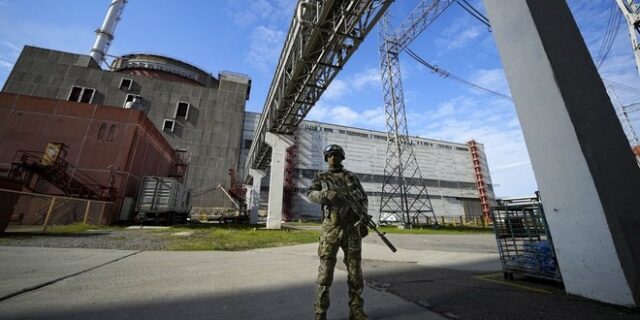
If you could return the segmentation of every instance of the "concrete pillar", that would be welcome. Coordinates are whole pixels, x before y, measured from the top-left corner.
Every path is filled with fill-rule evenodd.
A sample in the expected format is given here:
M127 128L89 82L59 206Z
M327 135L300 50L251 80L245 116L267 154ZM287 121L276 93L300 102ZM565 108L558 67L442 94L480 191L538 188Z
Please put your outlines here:
M268 132L265 137L265 141L272 149L270 175L269 200L268 205L268 212L266 228L269 229L280 229L282 220L283 198L284 175L285 165L286 149L294 143L293 135L273 134L275 133Z
M567 293L609 303L631 307L638 306L640 297L640 238L636 235L640 227L640 171L635 163L631 150L609 98L565 1L537 0L484 0L508 81L510 86L541 195Z
M258 224L258 213L260 202L260 194L262 178L267 174L264 170L250 169L249 172L253 179L253 185L246 185L246 202L247 210L249 214L250 224Z

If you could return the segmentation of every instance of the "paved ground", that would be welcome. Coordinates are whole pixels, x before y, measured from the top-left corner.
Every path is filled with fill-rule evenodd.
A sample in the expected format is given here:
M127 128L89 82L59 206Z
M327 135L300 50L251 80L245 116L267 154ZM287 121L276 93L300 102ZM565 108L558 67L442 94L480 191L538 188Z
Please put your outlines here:
M317 261L315 256L316 244L303 245L238 252L186 252L0 247L0 319L301 319L311 319ZM399 250L394 255L373 235L366 238L363 251L365 275L367 286L365 290L366 310L372 319L640 319L640 314L566 295L558 285L520 280L509 282L503 281L492 235L438 236L389 235ZM329 319L347 319L346 290L346 273L343 265L338 263Z

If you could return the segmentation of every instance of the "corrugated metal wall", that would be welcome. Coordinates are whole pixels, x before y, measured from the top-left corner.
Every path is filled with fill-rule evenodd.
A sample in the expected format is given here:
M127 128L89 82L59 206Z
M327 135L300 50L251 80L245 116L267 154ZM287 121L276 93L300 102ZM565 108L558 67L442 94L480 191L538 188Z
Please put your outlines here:
M297 213L299 217L311 217L316 218L320 216L319 206L308 201L305 194L307 188L311 183L316 172L327 168L323 158L322 151L327 144L339 144L345 149L346 155L344 165L346 169L357 174L369 196L369 214L377 217L380 205L380 197L386 154L386 133L323 123L303 121L295 135L297 145L295 186L299 191L294 197L292 212ZM413 137L414 149L436 215L457 216L481 216L479 195L476 187L470 151L466 144L449 142ZM260 113L246 113L243 140L248 146L252 138ZM269 176L262 181L262 200L266 201L267 197ZM491 183L488 166L483 162L487 183ZM242 167L248 151L248 147L243 150L240 159ZM481 153L485 159L484 150L479 143Z

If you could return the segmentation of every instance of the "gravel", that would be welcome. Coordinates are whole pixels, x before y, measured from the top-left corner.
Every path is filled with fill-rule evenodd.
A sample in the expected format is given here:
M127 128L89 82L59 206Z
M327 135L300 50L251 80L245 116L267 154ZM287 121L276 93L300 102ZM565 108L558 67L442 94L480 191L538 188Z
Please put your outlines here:
M108 230L90 231L83 233L76 234L18 233L6 233L0 236L0 245L5 246L40 247L71 248L85 248L108 249L131 250L166 250L169 242L166 233L155 232L151 230L129 229L121 230Z

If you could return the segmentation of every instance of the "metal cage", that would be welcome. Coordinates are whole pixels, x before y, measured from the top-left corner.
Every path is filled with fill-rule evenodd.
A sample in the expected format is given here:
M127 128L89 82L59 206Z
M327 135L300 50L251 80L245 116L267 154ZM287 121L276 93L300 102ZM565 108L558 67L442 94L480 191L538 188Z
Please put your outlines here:
M514 273L522 274L528 276L557 281L562 281L552 240L544 213L540 198L538 196L527 198L518 198L498 200L497 206L493 207L491 211L497 244L503 268L505 279L513 280Z

